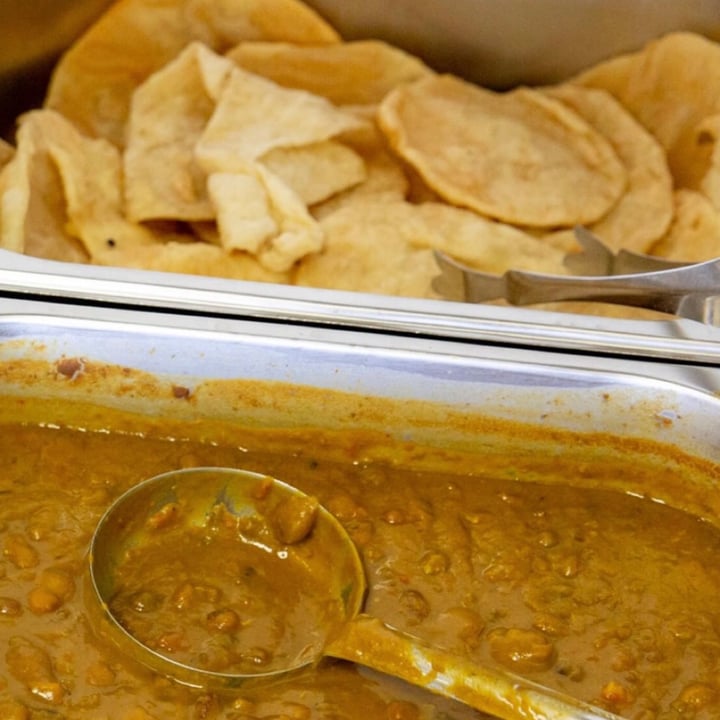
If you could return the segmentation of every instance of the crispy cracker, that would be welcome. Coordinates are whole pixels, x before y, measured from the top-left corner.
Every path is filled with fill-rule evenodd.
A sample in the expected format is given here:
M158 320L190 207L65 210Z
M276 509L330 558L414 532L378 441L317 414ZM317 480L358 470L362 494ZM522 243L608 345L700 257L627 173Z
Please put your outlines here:
M676 32L648 43L642 50L601 63L580 74L573 82L606 90L615 96L659 141L668 154L668 162L677 186L697 189L698 177L697 165L702 163L703 148L697 145L696 127L706 118L720 112L720 45L699 35L687 32Z
M195 40L202 40L221 52L244 40L267 40L309 44L335 43L339 40L337 33L318 15L298 0L119 0L64 54L54 71L46 98L46 106L60 112L87 134L105 138L120 146L124 144L125 125L133 92L146 79L178 55L186 45Z
M379 103L389 91L401 84L429 75L433 72L419 59L398 48L377 40L362 40L322 46L302 46L286 43L241 43L228 53L228 57L246 70L264 76L285 87L301 89L326 98L337 105L369 105Z
M583 88L567 84L547 89L548 94L564 103L580 115L609 141L626 170L628 179L627 188L615 206L599 221L590 225L590 230L612 250L624 248L638 252L645 252L666 232L673 215L673 193L672 180L664 151L656 139L632 117L628 111L606 91Z
M134 221L169 218L193 221L214 219L214 210L207 196L206 173L196 161L195 148L216 108L233 67L230 62L196 42L191 44L172 61L147 79L134 93L128 125L127 146L124 153L125 191L126 213Z
M704 195L695 191L681 189L675 192L675 212L673 221L665 236L652 247L651 253L673 260L699 262L720 257L720 213Z
M432 76L400 87L390 93L380 106L379 120L394 149L417 169L429 186L446 200L503 221L521 225L547 227L590 223L598 220L610 210L624 192L627 180L626 172L609 143L585 121L561 103L531 89L522 88L504 94L485 90L450 76Z

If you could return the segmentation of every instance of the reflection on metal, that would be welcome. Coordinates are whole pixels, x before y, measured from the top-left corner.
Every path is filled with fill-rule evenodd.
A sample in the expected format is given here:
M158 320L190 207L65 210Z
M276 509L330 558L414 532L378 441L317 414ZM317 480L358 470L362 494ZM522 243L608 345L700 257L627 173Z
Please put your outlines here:
M716 38L720 37L720 2L715 0L488 0L365 0L356 3L344 0L306 0L347 38L376 37L388 40L419 55L439 70L449 71L491 87L505 88L519 84L541 84L559 81L613 55L638 49L647 41L674 30L691 30Z
M718 318L712 310L720 294L720 259L699 263L679 263L623 250L614 254L584 228L576 228L576 236L583 250L566 258L566 265L579 275L555 275L517 270L510 270L501 275L478 271L440 252L434 253L441 273L433 282L434 289L447 299L475 303L501 299L515 305L530 305L540 303L581 300L618 304L646 308L714 325Z
M0 298L46 299L72 306L87 304L103 307L123 307L153 310L177 314L199 314L209 318L267 319L307 327L317 326L389 332L412 336L455 338L473 342L494 343L628 356L639 356L691 362L717 364L720 356L720 332L718 328L681 318L655 321L596 317L520 308L395 297L137 270L73 264L44 260L0 250Z

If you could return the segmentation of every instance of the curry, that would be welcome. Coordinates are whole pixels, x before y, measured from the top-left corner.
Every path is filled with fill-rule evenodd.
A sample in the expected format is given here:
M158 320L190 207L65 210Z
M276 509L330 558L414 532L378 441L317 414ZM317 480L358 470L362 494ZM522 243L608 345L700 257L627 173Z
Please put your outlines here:
M150 667L177 673L178 663L191 668L184 681L216 687L237 686L236 676L256 676L284 672L315 662L322 654L326 639L361 600L364 585L360 562L349 540L343 544L342 529L326 511L318 525L318 500L289 488L287 492L270 477L227 469L203 468L197 472L169 473L136 486L103 518L91 546L90 587L109 613L97 619L96 631L109 634L131 654L144 653L140 643L153 652L142 656ZM170 659L172 666L152 664L157 655ZM126 632L139 643L126 642Z
M185 687L146 670L93 633L84 581L88 543L99 518L114 499L141 480L174 468L213 465L239 467L284 479L316 498L344 524L361 554L368 581L367 613L436 645L486 664L494 664L634 720L704 719L720 716L720 567L720 531L711 521L648 498L633 485L642 465L626 463L625 491L584 485L564 466L561 452L554 459L554 476L517 477L517 458L507 457L507 473L478 456L473 469L437 454L432 470L420 462L392 462L391 452L371 460L355 453L361 439L316 431L313 442L299 443L283 430L268 434L239 434L182 432L182 424L107 411L103 433L82 426L85 409L77 408L74 425L3 421L0 444L3 468L0 485L0 718L11 720L66 718L102 720L165 720L171 718L232 720L333 718L406 720L478 716L465 708L340 661L327 660L296 678L245 687L226 695ZM298 601L293 583L274 582L286 569L272 568L273 583L241 558L226 558L225 571L243 577L234 596L218 584L193 574L192 538L187 538L186 562L148 578L145 592L120 599L127 622L154 633L154 640L169 653L197 652L187 629L202 625L211 640L202 661L219 666L228 661L227 647L249 631L248 651L240 662L266 663L280 637L262 607Z
M323 621L323 607L313 602L315 592L298 562L288 562L249 543L238 542L235 530L224 523L207 528L177 528L181 532L166 532L161 541L129 555L120 570L125 586L112 598L111 609L131 634L153 649L179 662L214 672L250 674L284 668L286 662L303 654L304 629Z

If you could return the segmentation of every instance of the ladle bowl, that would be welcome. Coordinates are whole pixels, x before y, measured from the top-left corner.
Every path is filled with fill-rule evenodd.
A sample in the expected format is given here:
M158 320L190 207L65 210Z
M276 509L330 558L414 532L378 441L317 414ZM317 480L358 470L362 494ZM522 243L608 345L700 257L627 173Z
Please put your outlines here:
M105 636L122 651L153 670L187 685L225 690L311 668L326 657L347 660L396 677L503 719L594 720L618 717L498 669L483 666L427 644L362 613L367 585L360 555L339 521L313 498L277 479L238 469L207 467L172 471L141 482L119 497L102 517L93 536L88 556L90 593Z

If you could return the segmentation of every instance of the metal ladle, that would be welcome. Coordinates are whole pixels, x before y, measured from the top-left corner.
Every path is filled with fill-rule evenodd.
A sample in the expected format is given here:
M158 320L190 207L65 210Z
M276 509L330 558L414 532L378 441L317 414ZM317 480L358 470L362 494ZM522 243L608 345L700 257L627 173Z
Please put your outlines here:
M359 663L506 720L610 720L618 716L575 700L514 675L480 665L427 644L362 613L367 584L358 551L338 520L314 500L291 486L267 476L236 469L206 467L168 472L137 484L118 499L102 517L93 536L88 557L91 597L100 601L101 631L119 648L149 668L191 686L230 690L250 680L277 679L280 675L316 665L325 656ZM314 595L312 606L319 610L315 617L303 616L302 627L294 627L296 649L253 671L217 671L181 661L132 634L114 608L118 597L132 590L123 574L124 563L137 563L139 557L171 527L174 539L165 550L183 555L178 538L194 533L207 539L200 544L211 554L213 533L220 527L229 527L229 520L238 553L250 551L287 565L289 572L270 573L280 584L291 581L290 564L307 574L307 582L298 579L302 593ZM176 559L196 567L203 579L202 558Z

